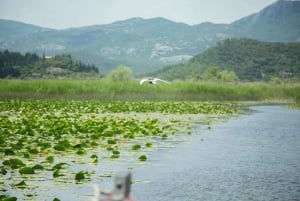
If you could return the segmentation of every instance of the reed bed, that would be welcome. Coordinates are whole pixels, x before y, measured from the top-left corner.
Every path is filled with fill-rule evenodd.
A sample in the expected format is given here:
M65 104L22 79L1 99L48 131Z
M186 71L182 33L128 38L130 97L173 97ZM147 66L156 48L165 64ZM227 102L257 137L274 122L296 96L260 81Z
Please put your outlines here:
M272 100L282 100L291 99L296 100L300 93L300 84L278 84L276 85L268 83L230 83L230 84L206 82L190 82L178 81L167 84L154 85L146 84L140 85L138 80L125 81L121 82L112 82L105 80L0 80L0 99L62 99L85 100L101 100L105 101L118 100L136 100L141 101L145 100L160 101L166 100L179 101L183 100L198 101L218 100L221 101L249 101Z

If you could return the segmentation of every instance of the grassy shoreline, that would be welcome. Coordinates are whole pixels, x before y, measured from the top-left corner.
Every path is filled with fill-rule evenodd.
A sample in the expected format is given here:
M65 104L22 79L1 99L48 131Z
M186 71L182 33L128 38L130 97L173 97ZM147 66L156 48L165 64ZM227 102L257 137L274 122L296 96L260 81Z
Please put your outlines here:
M178 81L171 84L151 85L147 84L141 85L135 80L124 82L111 82L104 80L10 80L4 79L0 81L0 99L62 99L85 100L101 100L105 101L118 100L135 100L142 101L146 100L159 101L180 101L184 100L191 101L207 101L211 100L226 101L250 101L273 100L298 100L300 93L300 83L290 84L286 84L254 83L244 83L230 84L206 82L184 82Z

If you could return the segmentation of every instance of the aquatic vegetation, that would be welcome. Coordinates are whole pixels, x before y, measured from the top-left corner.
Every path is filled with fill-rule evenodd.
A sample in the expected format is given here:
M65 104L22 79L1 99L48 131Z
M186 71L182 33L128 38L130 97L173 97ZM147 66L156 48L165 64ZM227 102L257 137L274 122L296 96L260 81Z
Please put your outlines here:
M85 173L81 171L77 173L76 172L75 179L77 181L79 181L85 179Z
M22 80L2 79L0 82L0 98L5 99L13 99L17 98L26 99L58 99L97 100L104 100L108 101L115 100L142 100L152 100L156 101L161 100L176 101L180 101L184 100L189 101L194 100L199 101L216 100L239 101L249 101L270 100L294 99L299 92L300 88L299 83L289 83L279 84L258 82L252 83L245 83L241 82L233 84L226 84L218 82L175 81L168 85L146 85L140 86L139 81L135 80L123 82L110 82L106 80Z
M27 185L23 179L22 181L16 184L14 184L14 186L19 187L26 187Z
M175 138L177 132L191 134L191 118L183 115L196 115L199 122L199 115L222 115L233 114L237 112L236 106L232 103L208 102L190 102L186 101L178 102L166 101L160 102L142 101L115 101L111 102L93 101L42 100L1 100L0 105L0 156L3 160L0 166L0 173L4 179L12 175L13 181L9 184L12 188L18 186L25 188L31 188L31 178L40 175L46 179L56 181L74 179L74 173L76 181L86 180L88 173L78 170L72 170L72 166L82 159L86 163L97 165L106 160L113 161L123 159L130 161L147 161L150 156L146 154L156 147L160 143L168 143L168 139ZM23 177L21 181L16 177Z
M20 169L19 168L19 173L22 174L35 174L35 172L33 168L31 167L24 167Z
M132 150L137 150L141 149L141 145L137 144L133 144L135 145L132 145Z
M4 196L0 196L0 200L3 201L16 201L17 199L17 197L12 197Z
M141 157L140 155L138 159L141 161L146 161L148 157L145 155L141 155Z

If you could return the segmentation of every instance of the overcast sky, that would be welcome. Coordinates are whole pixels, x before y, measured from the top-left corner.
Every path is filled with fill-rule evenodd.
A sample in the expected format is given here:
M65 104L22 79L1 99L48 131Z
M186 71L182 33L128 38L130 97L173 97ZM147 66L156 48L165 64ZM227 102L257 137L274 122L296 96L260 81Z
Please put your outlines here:
M15 20L44 27L60 29L98 24L107 24L115 21L127 19L133 17L141 17L145 18L162 17L178 22L183 22L192 25L204 22L223 23L230 23L241 18L259 11L265 7L277 1L275 0L0 0L0 18Z

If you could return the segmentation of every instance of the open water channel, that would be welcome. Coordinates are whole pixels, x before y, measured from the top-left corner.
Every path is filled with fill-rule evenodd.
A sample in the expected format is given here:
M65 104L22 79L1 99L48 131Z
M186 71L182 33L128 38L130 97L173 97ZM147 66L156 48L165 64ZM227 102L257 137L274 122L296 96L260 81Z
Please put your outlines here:
M252 112L248 115L244 115L226 122L217 123L213 125L211 130L194 130L195 135L189 139L189 142L180 145L173 149L171 153L165 155L161 166L140 168L134 171L134 177L142 178L151 181L150 183L141 184L133 186L133 193L138 201L182 201L227 200L280 200L284 201L293 200L300 200L300 110L294 110L279 106L257 106L251 108Z

